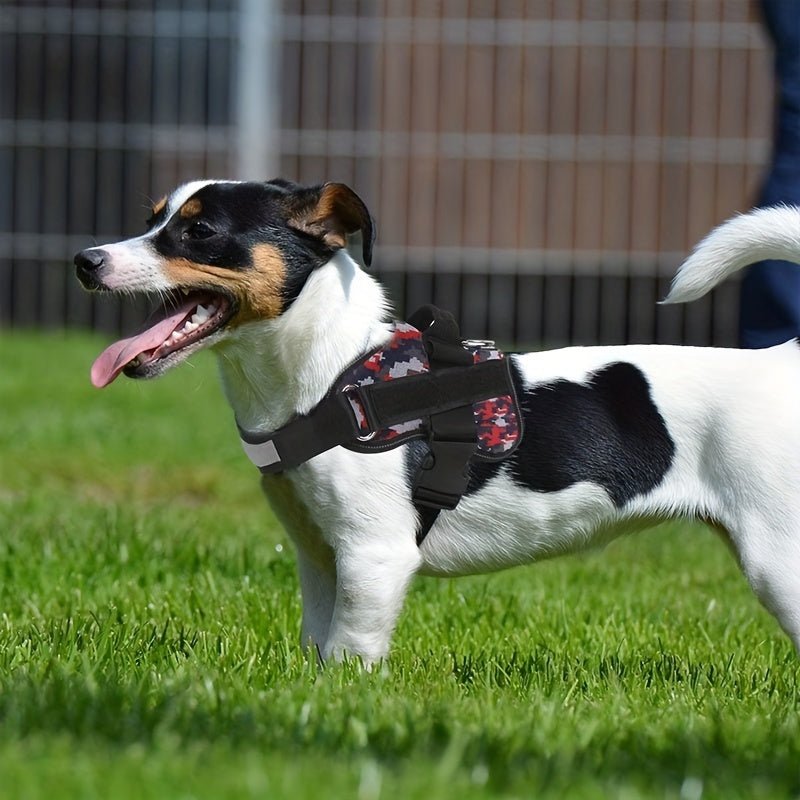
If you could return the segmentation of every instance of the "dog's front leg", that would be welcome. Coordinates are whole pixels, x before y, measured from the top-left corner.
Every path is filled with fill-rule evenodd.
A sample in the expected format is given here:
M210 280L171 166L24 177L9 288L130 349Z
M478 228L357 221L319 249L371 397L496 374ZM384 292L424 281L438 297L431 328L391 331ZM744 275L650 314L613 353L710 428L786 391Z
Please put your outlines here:
M333 548L324 540L320 527L315 523L292 481L284 475L265 475L262 480L262 487L273 510L292 540L297 552L298 573L303 603L301 633L302 647L315 649L320 655L324 652L333 613L336 596L336 566Z
M391 637L411 579L420 566L421 558L412 533L405 531L393 535L383 530L378 541L369 541L352 534L336 548L336 601L327 641L322 653L324 659L333 658L339 661L346 657L359 657L366 666L383 659L388 653Z
M329 547L326 551L308 552L300 543L296 541L298 570L303 605L302 612L301 643L304 648L313 649L321 656L325 649L333 614L337 587L335 562L333 552Z

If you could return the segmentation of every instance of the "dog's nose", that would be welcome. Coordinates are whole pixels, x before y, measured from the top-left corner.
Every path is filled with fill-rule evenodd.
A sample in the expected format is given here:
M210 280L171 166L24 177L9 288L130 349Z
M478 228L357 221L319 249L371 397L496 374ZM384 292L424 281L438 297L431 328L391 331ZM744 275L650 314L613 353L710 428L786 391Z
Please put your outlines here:
M96 248L91 248L79 252L74 258L74 262L79 271L87 273L92 273L98 270L105 262L106 255L104 251Z
M107 254L104 250L96 248L91 248L82 251L75 255L74 262L79 280L88 288L95 288L99 285L98 276L99 269L106 263Z

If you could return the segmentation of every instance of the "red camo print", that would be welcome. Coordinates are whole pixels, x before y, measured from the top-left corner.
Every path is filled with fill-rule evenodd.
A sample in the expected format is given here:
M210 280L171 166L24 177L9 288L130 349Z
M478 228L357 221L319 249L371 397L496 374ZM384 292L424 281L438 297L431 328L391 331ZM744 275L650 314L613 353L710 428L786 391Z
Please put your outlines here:
M479 449L485 453L497 456L513 448L520 436L519 417L512 397L507 395L473 404L475 417ZM484 361L502 359L504 354L495 348L476 346L473 351L473 360L476 364Z
M339 380L339 391L349 385L362 386L428 372L430 367L420 331L405 322L396 322L392 337L386 346L349 370ZM474 403L473 407L479 454L497 459L515 446L520 437L519 415L511 396L507 395ZM423 431L423 420L416 419L378 431L368 442L362 442L364 446L381 445L402 436L410 437ZM472 350L474 363L502 359L503 355L499 350L482 344L470 343L466 347ZM350 397L350 403L362 431L366 436L369 432L367 420L360 402L354 397Z

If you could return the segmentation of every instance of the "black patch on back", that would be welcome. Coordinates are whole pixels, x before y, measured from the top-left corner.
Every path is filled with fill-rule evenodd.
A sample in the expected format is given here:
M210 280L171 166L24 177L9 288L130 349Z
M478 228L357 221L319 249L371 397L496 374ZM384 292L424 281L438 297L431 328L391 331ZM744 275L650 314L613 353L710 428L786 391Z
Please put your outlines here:
M596 371L586 384L562 380L527 388L512 360L512 374L525 421L523 439L513 454L503 462L472 461L468 495L476 492L503 468L516 484L537 492L557 492L584 480L604 487L618 508L635 497L651 491L662 481L674 459L675 447L664 422L650 395L649 385L643 373L630 362L616 362ZM412 442L407 449L406 468L411 480L428 452L425 442Z
M616 506L620 507L635 497L647 493L660 484L672 463L676 447L650 394L650 387L643 373L630 362L616 362L596 371L586 384L562 380L526 389L516 368L513 372L525 426L523 439L514 454L505 462L515 483L535 491L555 493L581 481L591 481L604 487ZM475 463L469 492L477 491L499 469L498 465Z

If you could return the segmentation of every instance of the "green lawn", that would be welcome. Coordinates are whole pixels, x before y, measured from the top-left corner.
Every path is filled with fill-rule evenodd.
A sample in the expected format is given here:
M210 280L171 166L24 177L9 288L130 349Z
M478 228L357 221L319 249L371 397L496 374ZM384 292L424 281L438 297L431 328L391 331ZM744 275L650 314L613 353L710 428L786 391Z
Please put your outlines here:
M88 367L104 342L89 336L4 335L0 344L0 798L306 798L637 797L698 798L800 797L800 663L776 624L758 605L726 549L712 534L692 524L663 526L595 552L490 576L415 584L399 625L390 664L367 675L352 664L320 670L297 650L300 608L291 548L259 495L257 475L242 455L208 355L153 383L121 380L102 392L89 386Z

